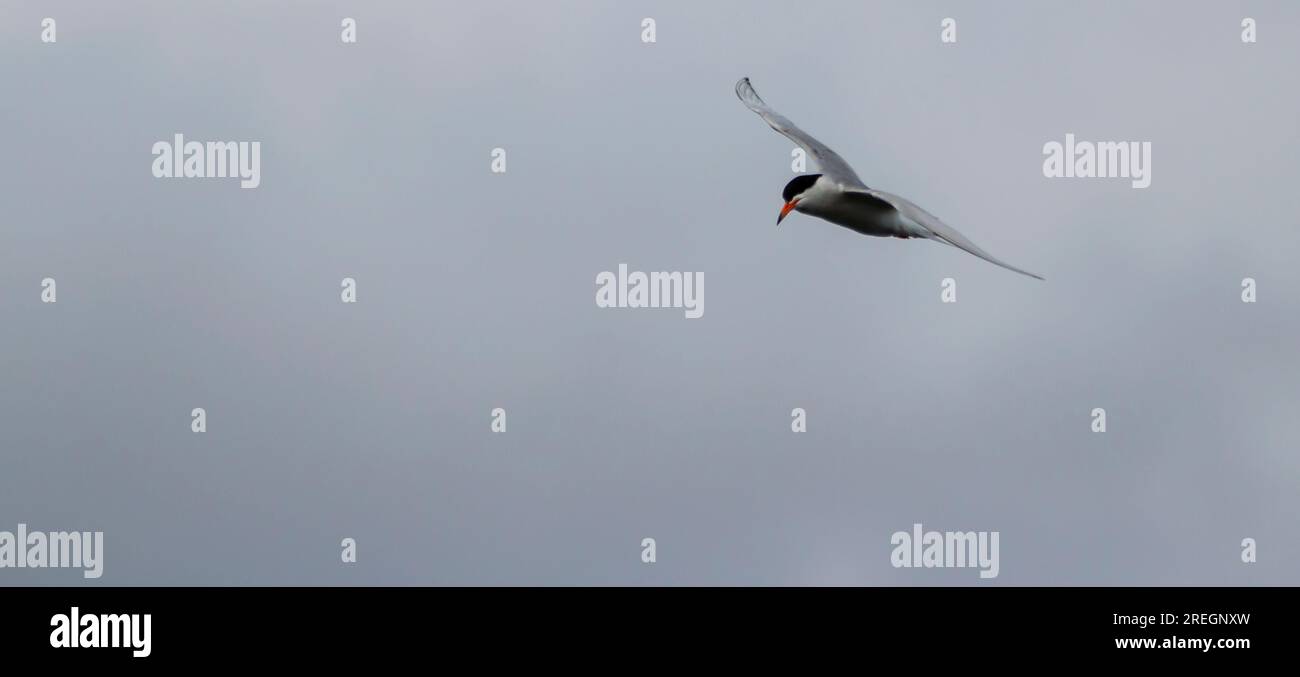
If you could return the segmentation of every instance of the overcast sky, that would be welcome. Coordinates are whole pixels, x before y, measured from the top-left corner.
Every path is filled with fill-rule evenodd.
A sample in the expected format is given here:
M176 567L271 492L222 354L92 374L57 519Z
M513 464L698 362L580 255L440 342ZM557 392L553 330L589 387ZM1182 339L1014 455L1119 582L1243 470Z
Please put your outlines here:
M0 186L0 529L103 530L105 585L268 584L1252 585L1300 583L1300 266L1296 64L1300 62L1300 8L1293 3L849 2L5 3L0 6ZM735 99L733 84L748 75L767 102L843 155L868 184L911 198L998 257L1047 277L1039 283L937 243L869 238L799 213L774 228L793 147ZM927 529L1000 531L1000 575L890 567L890 534L919 522ZM178 132L190 139L261 141L261 184L152 178L150 147ZM633 270L703 271L706 313L596 308L594 276L623 262ZM1082 140L1152 142L1152 186L1137 191L1125 180L1044 178L1042 146L1069 133ZM2 569L0 584L83 584L79 572ZM357 18L358 44L340 43L341 17ZM57 18L57 44L39 42L41 17ZM1240 42L1242 16L1258 20L1258 44ZM340 303L341 278L357 279L358 303ZM358 563L340 562L340 539L357 539ZM940 303L940 279L956 279L958 303ZM940 43L940 21L956 18L958 43ZM58 303L40 303L43 277L57 279ZM1258 540L1258 563L1241 563L1242 538ZM507 409L507 433L488 430L493 407ZM208 432L191 433L191 408L206 408ZM808 432L791 432L791 408L807 409ZM1258 303L1241 302L1242 278L1258 281ZM642 538L657 539L657 563L641 563ZM489 171L494 147L507 149L507 173ZM656 19L657 43L641 42L643 16ZM1107 409L1107 432L1091 432L1093 408Z

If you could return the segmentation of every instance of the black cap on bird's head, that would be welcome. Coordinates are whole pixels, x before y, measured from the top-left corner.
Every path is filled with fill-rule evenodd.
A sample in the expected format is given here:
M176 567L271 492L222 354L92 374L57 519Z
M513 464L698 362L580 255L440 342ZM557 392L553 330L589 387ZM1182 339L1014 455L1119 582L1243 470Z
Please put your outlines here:
M787 183L783 191L783 199L785 203L777 220L778 226L790 211L794 210L802 194L813 186L822 174L798 175Z

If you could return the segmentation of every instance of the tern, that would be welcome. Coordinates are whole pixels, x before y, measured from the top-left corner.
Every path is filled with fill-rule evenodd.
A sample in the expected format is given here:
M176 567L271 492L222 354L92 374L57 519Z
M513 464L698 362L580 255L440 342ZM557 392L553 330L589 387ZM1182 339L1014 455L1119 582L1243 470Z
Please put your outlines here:
M756 113L771 127L797 144L816 161L822 173L796 176L783 189L784 204L777 219L778 226L791 211L802 212L866 235L885 237L930 239L953 246L1001 267L1041 280L1041 276L1010 265L992 256L936 217L904 198L867 186L840 156L771 108L758 95L747 76L736 83L736 94L747 107Z

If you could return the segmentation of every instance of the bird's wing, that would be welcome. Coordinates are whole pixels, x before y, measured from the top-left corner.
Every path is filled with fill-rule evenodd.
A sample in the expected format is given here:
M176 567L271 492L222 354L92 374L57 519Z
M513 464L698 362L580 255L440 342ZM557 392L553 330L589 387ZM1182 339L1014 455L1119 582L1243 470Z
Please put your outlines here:
M1038 275L1010 265L990 255L957 231L917 205L901 197L879 190L867 188L855 188L849 192L864 193L889 203L908 221L909 233L915 237L922 237L938 241L953 246L1001 267L1041 280L1045 279Z
M737 82L735 90L738 97L748 108L756 113L775 130L795 142L814 158L826 177L843 185L866 187L850 166L835 152L802 130L789 120L769 107L758 95L750 83L749 78L745 77Z

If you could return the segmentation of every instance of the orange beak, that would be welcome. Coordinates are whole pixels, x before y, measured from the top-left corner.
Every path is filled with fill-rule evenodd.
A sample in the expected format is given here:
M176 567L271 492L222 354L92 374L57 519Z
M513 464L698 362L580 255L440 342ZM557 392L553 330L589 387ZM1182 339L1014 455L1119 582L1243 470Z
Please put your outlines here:
M796 207L797 200L792 200L792 201L785 203L781 210L777 220L777 225L779 225L784 218Z

